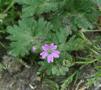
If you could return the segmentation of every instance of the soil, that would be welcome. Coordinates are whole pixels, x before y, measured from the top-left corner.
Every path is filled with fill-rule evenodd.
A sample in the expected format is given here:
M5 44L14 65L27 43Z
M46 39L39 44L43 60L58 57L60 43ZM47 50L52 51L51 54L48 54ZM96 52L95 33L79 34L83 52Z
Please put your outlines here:
M8 56L3 56L2 64L6 66L6 68L0 72L0 90L54 90L52 89L50 84L47 85L44 81L43 79L43 82L39 76L37 76L38 66L36 65L34 65L30 67L20 64L22 63L16 62L19 60L15 60L16 58ZM101 83L99 82L96 83L95 86L90 88L86 87L85 83L86 79L94 73L95 73L95 71L91 66L87 66L83 68L81 74L83 74L79 77L79 81L77 81L77 83L71 88L72 87L68 88L66 89L68 90L101 90ZM53 89L56 90L58 89Z
M2 71L1 70L0 77L0 90L49 90L47 89L43 89L47 87L43 87L43 85L40 79L40 77L38 77L36 73L37 73L38 66L37 68L37 66L31 67L26 67L21 64L16 62L16 60L13 60L14 58L6 56L4 56L2 64L3 63L6 67L8 69L6 69Z

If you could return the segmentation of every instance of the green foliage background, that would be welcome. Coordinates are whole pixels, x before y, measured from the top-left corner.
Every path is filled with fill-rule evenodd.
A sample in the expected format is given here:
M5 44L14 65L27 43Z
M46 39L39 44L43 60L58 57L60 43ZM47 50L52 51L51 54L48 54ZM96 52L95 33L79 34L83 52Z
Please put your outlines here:
M84 65L92 64L96 64L96 62L100 62L101 58L100 56L101 54L101 44L100 46L101 40L101 36L99 32L101 31L97 30L97 33L95 33L99 26L98 21L98 20L101 15L101 1L99 0L4 0L0 0L0 22L1 20L0 27L0 34L2 39L2 34L9 34L9 35L5 37L10 41L10 45L8 48L8 54L12 55L13 56L21 58L31 54L30 52L33 45L37 48L36 54L40 53L41 46L46 43L53 43L57 44L58 48L61 52L60 58L55 60L54 63L49 64L46 62L39 62L40 67L38 73L40 75L45 74L50 76L51 75L56 76L65 75L70 72L70 68L73 68L73 66L79 64L81 68ZM75 74L74 74L69 77L71 81L69 82L71 83ZM64 88L65 83L68 83L68 78L61 87ZM91 37L89 33L94 33L94 37ZM2 47L2 43L1 41L1 45ZM34 53L33 56L34 58ZM77 71L79 70L74 70ZM65 89L60 89L63 90Z

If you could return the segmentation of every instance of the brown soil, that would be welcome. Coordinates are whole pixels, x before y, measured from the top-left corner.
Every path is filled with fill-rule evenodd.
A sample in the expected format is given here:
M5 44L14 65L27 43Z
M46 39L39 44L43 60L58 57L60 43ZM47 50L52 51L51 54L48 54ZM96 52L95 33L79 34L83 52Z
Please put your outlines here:
M15 60L16 59L8 56L4 56L2 61L3 61L2 63L6 66L5 70L1 71L0 74L0 90L53 90L51 84L52 83L48 84L47 81L45 84L45 80L41 80L41 79L38 75L37 77L38 66L36 65L34 65L30 67L25 66ZM95 84L95 87L88 88L87 89L85 84L86 78L87 78L94 73L95 73L95 70L90 66L86 66L88 67L83 68L81 74L82 74L79 78L79 82L78 80L76 84L71 87L68 87L67 90L101 90L100 85L100 83L99 82ZM53 89L56 90L58 89Z
M4 59L3 62L3 64L8 68L4 70L0 73L0 90L47 90L49 89L44 89L43 85L42 87L42 83L38 78L40 77L37 77L37 73L36 75L38 67L36 66L32 67L28 67L30 68L23 66L22 64L15 62L17 61L12 59L15 59L7 56L6 56L2 59Z

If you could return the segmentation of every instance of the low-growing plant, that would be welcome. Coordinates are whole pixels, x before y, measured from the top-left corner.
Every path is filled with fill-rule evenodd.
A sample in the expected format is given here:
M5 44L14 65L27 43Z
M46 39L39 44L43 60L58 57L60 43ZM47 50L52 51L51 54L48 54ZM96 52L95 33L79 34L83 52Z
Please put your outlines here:
M99 57L101 53L101 47L99 43L101 39L94 39L90 39L89 33L97 32L95 31L97 30L93 30L98 28L98 20L101 14L101 1L99 0L14 0L12 6L13 8L15 4L16 4L20 6L21 7L21 11L19 11L18 18L19 16L18 20L11 24L14 24L12 25L8 25L7 23L7 33L10 35L6 38L11 41L9 51L8 53L13 56L21 58L26 56L27 55L31 54L32 51L33 53L33 58L35 53L36 54L40 56L38 56L41 60L41 62L38 62L40 66L38 73L39 74L53 75L57 76L66 75L66 73L69 73L70 69L71 68L75 68L72 66L79 65L80 68L83 65L91 64L97 62L99 62L101 58ZM101 38L101 34L98 34L93 37L95 38L99 37ZM2 18L1 16L0 19L4 19L4 14ZM74 75L74 74L69 78L72 79ZM62 87L66 84L64 84L60 87L64 88L66 87ZM7 9L9 12L11 7ZM78 71L77 68L72 73L76 71ZM68 83L68 79L64 82ZM14 13L14 11L12 12L10 13ZM72 81L71 79L70 84ZM96 31L99 32L99 30ZM60 89L63 90L65 89Z

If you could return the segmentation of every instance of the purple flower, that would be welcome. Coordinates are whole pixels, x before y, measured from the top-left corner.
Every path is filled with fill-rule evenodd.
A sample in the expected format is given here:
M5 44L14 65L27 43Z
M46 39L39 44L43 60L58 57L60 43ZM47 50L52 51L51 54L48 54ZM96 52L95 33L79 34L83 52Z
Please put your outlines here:
M61 52L55 49L57 49L57 45L54 45L54 43L50 44L46 44L43 46L42 47L42 52L40 54L42 58L43 59L47 59L48 63L49 63L53 62L54 58L59 58L60 53Z
M33 45L32 50L32 52L35 52L36 49Z

